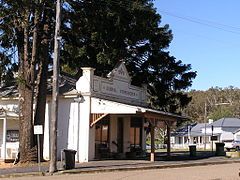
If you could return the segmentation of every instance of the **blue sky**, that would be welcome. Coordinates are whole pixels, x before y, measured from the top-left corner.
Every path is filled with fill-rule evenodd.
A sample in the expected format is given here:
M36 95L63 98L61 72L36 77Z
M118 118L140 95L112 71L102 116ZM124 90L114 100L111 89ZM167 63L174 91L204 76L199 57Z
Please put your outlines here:
M240 88L240 19L240 0L230 0L226 1L214 0L201 0L197 1L193 0L155 0L155 6L162 17L162 21L161 25L169 24L174 36L174 38L168 49L172 55L186 63L192 65L192 70L197 71L197 76L194 80L191 89L204 90L217 86L222 88L232 86Z

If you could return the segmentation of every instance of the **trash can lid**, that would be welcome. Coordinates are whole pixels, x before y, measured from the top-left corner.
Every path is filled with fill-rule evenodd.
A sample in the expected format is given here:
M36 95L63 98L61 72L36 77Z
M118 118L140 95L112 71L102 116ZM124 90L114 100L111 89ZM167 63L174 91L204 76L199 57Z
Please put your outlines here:
M71 149L63 149L64 152L69 152L76 153L78 151Z
M189 146L196 146L196 144L189 144Z

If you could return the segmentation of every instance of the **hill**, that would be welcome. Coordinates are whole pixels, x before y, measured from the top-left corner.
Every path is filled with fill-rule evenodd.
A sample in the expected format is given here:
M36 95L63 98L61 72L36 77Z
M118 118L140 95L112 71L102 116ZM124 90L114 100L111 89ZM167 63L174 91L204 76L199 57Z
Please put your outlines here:
M211 119L215 120L219 119L223 117L240 117L240 89L232 86L226 87L228 88L213 87L205 91L199 90L192 90L187 94L192 97L192 100L188 105L183 111L183 114L191 118L192 121L200 122L204 122L206 118L207 119Z

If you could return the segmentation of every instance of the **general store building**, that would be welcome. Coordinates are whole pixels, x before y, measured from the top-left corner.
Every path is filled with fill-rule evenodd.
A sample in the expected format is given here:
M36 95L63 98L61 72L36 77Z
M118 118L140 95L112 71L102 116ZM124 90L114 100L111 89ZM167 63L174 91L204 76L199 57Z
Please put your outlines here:
M136 152L136 150L145 150L146 134L146 129L151 128L152 148L154 145L154 128L163 128L167 130L168 138L168 155L170 155L170 133L171 127L175 126L177 120L184 118L177 115L148 108L147 103L147 91L146 86L138 87L131 85L131 78L123 62L119 62L109 74L107 78L96 76L93 68L82 68L83 74L76 82L62 77L60 88L66 89L61 94L59 98L58 126L57 130L58 146L58 159L61 155L61 150L66 149L72 149L77 151L76 157L76 161L81 162L87 162L91 160L102 158L112 158L118 156L118 158L125 158L132 152ZM1 95L0 108L10 114L3 114L0 117L0 131L1 159L4 160L10 158L14 158L12 153L7 152L16 152L18 148L17 137L14 141L14 146L10 146L10 142L7 141L7 136L17 136L19 119L15 117L18 112L18 97L13 98L12 93L8 97L3 91ZM44 158L49 160L49 144L50 140L49 133L50 130L49 126L51 114L51 96L49 96L46 105L44 136ZM154 147L151 151L151 160L154 160Z

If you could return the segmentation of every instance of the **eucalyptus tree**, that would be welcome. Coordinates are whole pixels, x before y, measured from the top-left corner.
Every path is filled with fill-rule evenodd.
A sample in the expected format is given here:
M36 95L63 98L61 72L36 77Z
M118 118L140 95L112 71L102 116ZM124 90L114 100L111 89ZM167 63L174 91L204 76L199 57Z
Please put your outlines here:
M35 146L33 134L33 124L43 124L44 120L40 115L45 113L46 78L48 65L48 60L50 59L51 51L51 43L53 20L52 18L54 14L54 6L53 2L45 0L38 0L34 1L26 0L17 1L5 0L0 0L0 34L1 32L0 47L2 56L17 64L17 68L14 69L19 72L17 77L19 96L19 105L20 147L19 147L21 155L20 157L22 162L27 161L32 161L35 157ZM35 104L36 109L33 115L33 104Z

